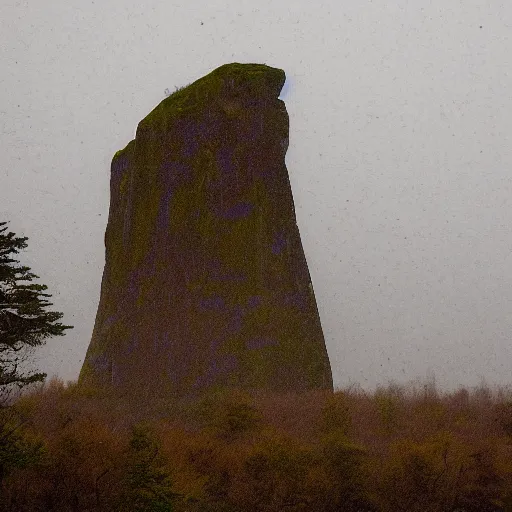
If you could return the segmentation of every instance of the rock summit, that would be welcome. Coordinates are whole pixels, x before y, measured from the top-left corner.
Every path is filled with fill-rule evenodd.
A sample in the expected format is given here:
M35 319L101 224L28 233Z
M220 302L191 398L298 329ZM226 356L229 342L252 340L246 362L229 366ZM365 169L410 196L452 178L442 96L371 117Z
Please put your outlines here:
M145 386L182 395L214 388L232 387L278 391L332 389L331 370L311 281L296 221L293 198L285 162L289 133L289 119L284 102L278 98L286 78L283 71L264 64L226 64L166 98L139 123L134 140L114 155L111 166L109 217L105 235L106 257L99 304L93 334L80 375L79 383L135 389Z

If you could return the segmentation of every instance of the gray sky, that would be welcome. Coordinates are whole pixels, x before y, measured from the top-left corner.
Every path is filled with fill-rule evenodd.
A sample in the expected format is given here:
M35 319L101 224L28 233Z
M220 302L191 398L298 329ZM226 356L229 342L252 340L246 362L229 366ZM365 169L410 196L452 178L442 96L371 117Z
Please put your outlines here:
M41 369L69 380L77 378L92 333L104 262L103 236L108 216L110 163L114 153L133 139L137 123L165 97L164 90L188 84L227 62L255 62L285 69L288 79L283 95L290 117L290 145L286 159L295 200L298 222L315 290L336 386L358 383L367 390L391 380L402 383L434 373L439 387L475 386L484 378L489 384L511 384L512 336L512 95L512 3L495 0L413 0L250 1L65 0L11 1L0 3L0 144L0 220L10 220L9 228L30 241L21 259L47 284L64 322L76 326L64 337L51 339L39 354Z

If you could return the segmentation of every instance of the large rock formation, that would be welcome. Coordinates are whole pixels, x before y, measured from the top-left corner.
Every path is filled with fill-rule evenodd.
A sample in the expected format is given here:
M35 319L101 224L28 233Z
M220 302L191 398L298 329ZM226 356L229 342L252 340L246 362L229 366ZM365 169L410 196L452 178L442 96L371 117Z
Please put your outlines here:
M301 243L285 161L290 123L284 102L278 98L286 77L284 71L263 65L233 63L221 67L162 101L137 127L136 138L114 156L111 167L111 198L109 218L105 236L106 260L94 332L80 376L80 383L126 387L145 385L181 395L222 386L283 391L332 388L331 372L311 281Z

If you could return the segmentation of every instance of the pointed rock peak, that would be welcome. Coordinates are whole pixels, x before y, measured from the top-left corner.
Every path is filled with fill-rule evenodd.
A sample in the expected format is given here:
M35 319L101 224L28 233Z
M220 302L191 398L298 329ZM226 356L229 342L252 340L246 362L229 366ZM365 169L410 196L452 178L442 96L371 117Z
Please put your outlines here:
M108 224L105 235L106 259L96 323L80 377L82 383L137 390L145 387L182 395L223 387L285 391L332 388L332 377L314 294L297 224L285 157L288 145L289 119L284 102L277 99L285 81L284 71L264 65L235 63L224 65L165 99L139 123L135 140L114 156L111 168L111 198Z

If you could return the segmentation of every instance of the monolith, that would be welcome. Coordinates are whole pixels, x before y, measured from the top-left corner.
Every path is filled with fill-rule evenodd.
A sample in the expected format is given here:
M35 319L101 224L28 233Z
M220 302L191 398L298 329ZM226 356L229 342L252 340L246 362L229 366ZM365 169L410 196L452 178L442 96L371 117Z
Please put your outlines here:
M93 333L80 376L80 383L136 389L144 387L184 395L204 390L228 387L274 391L300 391L314 389L332 389L331 371L312 285L296 222L294 204L285 159L289 134L289 119L284 102L278 98L286 78L284 71L264 65L231 63L223 66L166 98L138 125L135 139L113 157L111 166L109 219L105 235L106 257L99 305Z

